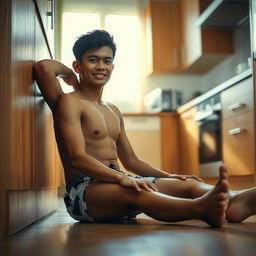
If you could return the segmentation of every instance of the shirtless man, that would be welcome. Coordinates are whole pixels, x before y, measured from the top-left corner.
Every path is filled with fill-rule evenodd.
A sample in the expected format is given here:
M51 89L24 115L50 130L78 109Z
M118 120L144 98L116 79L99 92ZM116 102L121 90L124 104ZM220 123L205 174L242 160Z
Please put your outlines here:
M230 192L226 167L221 165L219 178L215 186L207 185L199 178L194 176L170 174L154 167L137 157L132 148L126 135L122 116L119 110L115 105L102 101L102 92L105 85L108 81L114 68L113 62L115 55L116 47L111 36L105 31L96 30L80 37L72 48L76 59L73 63L73 68L79 76L79 80L73 71L61 63L51 60L44 60L37 62L34 66L35 77L41 91L53 114L56 138L65 173L67 191L64 198L68 213L76 220L92 222L113 221L142 212L155 219L168 222L192 219L200 219L214 227L221 227L226 219L233 222L240 222L252 215L256 214L256 188L242 191ZM75 88L74 92L67 94L63 93L56 76L62 77L65 82ZM118 157L126 169L140 176L136 177L129 176L119 170Z

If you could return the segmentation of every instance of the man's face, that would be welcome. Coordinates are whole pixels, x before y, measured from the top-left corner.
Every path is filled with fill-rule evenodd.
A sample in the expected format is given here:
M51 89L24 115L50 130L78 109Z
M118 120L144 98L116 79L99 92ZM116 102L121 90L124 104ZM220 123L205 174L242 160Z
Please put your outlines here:
M110 78L112 71L114 67L113 62L113 55L112 50L109 46L104 46L100 48L87 51L83 56L82 61L82 63L77 63L76 72L78 72L80 76L81 82L81 83L85 83L87 85L91 85L95 86L100 87L104 86L107 83Z

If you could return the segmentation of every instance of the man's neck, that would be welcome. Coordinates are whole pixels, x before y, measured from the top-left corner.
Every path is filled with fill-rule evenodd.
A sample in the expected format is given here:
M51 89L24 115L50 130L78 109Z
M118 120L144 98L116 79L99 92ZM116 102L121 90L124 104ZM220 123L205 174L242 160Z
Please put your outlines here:
M87 100L94 101L92 102L97 102L99 104L103 103L101 99L102 97L103 88L98 88L92 87L81 85L80 86L77 90L76 90L74 94L78 95L83 98Z

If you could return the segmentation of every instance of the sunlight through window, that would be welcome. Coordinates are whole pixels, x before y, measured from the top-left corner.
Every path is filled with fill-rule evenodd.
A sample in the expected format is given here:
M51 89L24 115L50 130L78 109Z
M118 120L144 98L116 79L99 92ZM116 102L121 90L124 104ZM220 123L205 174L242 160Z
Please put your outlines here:
M141 68L140 58L141 60L140 51L140 41L139 24L139 20L137 16L119 15L107 15L105 21L105 26L107 31L114 35L114 38L117 45L117 52L116 57L114 61L115 66L112 77L104 93L104 97L108 100L113 102L120 106L121 105L130 105L131 103L135 104L140 101L140 80Z

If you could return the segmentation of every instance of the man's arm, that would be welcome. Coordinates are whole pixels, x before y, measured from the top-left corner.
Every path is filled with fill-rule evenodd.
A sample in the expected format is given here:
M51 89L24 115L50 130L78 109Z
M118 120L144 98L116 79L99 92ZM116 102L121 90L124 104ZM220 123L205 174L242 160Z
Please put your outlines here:
M57 77L58 76L62 77L65 82L70 85L74 87L78 87L78 82L77 78L75 74L72 70L61 63L57 61L53 60L42 60L34 64L34 72L35 78L42 94L47 103L53 112L54 111L57 103L60 96L64 94L61 87Z
M121 131L119 137L117 141L117 146L118 156L122 163L125 168L126 169L144 177L150 177L148 176L157 177L170 177L170 174L159 169L154 167L148 163L138 157L135 153L130 143L125 131L123 119L122 115L119 110L116 106L112 105L112 108L120 118L121 124Z
M119 159L120 159L124 167L129 171L131 171L143 177L151 177L149 176L156 177L176 178L179 179L184 180L188 178L193 178L199 181L203 181L200 178L194 175L184 175L172 174L159 169L151 165L138 157L135 153L129 141L125 131L123 119L121 114L117 107L113 106L112 107L119 116L121 121L121 130L120 135L117 142L117 147Z

